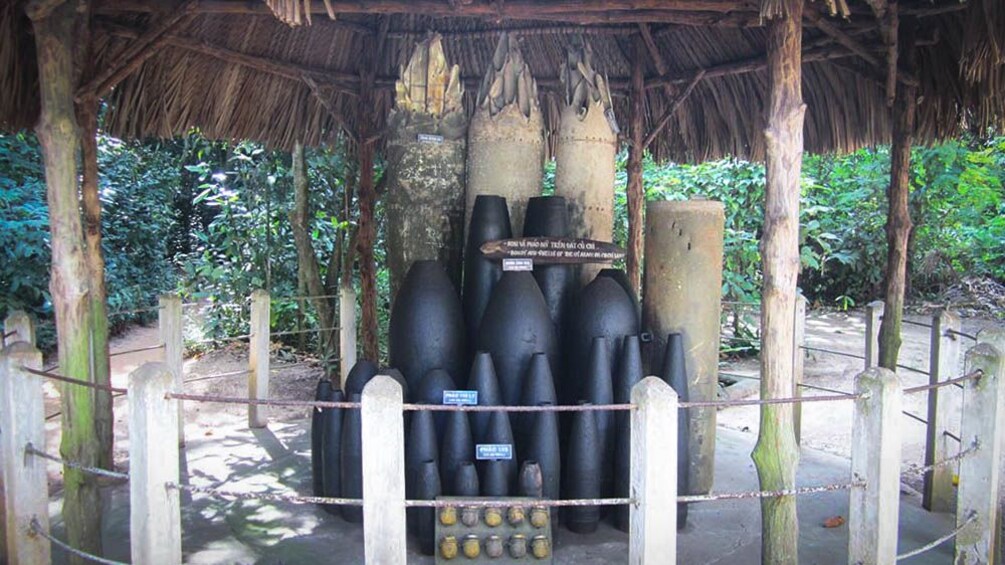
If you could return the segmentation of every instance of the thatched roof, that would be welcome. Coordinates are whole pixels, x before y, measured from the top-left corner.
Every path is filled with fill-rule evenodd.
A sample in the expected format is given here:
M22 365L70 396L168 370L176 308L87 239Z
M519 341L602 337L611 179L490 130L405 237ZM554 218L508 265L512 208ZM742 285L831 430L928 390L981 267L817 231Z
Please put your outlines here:
M675 91L683 90L699 70L706 72L650 147L657 157L694 161L728 155L762 159L767 74L759 63L765 53L765 33L754 0L674 0L671 10L542 12L539 19L513 11L535 5L528 0L441 2L443 9L428 10L433 0L424 0L422 14L407 14L408 1L333 1L337 20L316 11L311 25L289 26L276 19L262 2L217 1L196 3L195 13L170 31L162 48L108 94L110 110L105 123L112 134L125 137L174 136L198 126L209 138L249 138L287 149L299 138L312 146L333 139L342 124L354 131L358 122L356 91L366 58L361 52L384 26L388 31L383 57L376 65L378 115L382 121L390 109L397 70L408 58L414 42L432 29L443 34L447 60L460 65L469 109L501 29L518 29L525 58L539 83L547 126L555 131L559 104L557 76L566 45L581 35L593 45L596 67L606 73L615 92L615 110L621 125L628 124L627 90L639 21L644 19L665 71L645 52L647 125L660 120ZM955 0L900 0L900 14L918 18L919 68L915 77L902 73L901 80L918 80L920 98L917 124L920 141L956 135L963 128L1005 127L1005 9L1001 0L972 0L960 6ZM863 0L849 0L850 19L829 16L821 2L808 4L807 10L822 11L823 25L807 19L804 37L805 146L812 152L848 151L866 145L890 142L890 111L887 103L885 49L877 19ZM38 113L32 27L23 13L24 0L14 0L0 10L0 127L31 127ZM95 63L99 69L113 62L120 51L156 21L151 0L104 0L95 9ZM567 21L616 22L596 25L578 25ZM384 14L362 13L379 5ZM474 16L458 17L454 9Z

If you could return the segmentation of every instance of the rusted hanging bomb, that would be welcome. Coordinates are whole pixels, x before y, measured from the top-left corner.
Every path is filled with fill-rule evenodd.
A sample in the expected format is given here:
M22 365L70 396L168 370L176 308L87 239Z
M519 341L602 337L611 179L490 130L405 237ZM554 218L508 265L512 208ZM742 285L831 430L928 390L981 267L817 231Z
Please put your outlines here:
M416 488L414 499L419 500L434 500L442 494L438 466L436 460L426 460L419 466L415 480ZM421 553L432 556L435 552L435 531L436 509L432 507L416 507L415 534L419 541Z
M578 285L576 274L572 266L560 264L534 264L533 273L548 306L550 316L558 334L563 327L564 316L574 292ZM570 236L567 201L561 196L542 196L529 199L523 233L523 237L550 237L565 238Z
M323 467L323 436L324 426L323 419L325 414L322 409L314 407L311 413L311 452L312 474L312 492L314 496L324 496ZM329 401L332 389L332 382L327 378L321 378L317 385L314 400L319 401Z
M337 408L324 408L323 420L323 496L330 497L341 497L341 467L342 433L344 410ZM331 402L341 402L345 400L344 394L339 390L332 390L328 397ZM337 505L325 505L323 509L332 514L339 512Z
M441 369L452 375L462 374L466 364L466 354L463 310L455 288L438 261L416 261L412 265L394 302L390 318L388 343L390 364L404 374L412 394L416 394L420 382L428 372L434 369Z
M609 277L597 277L580 292L567 318L565 348L567 370L565 379L557 385L560 404L572 404L583 398L581 391L582 380L589 370L589 353L594 337L607 337L607 359L611 373L616 369L620 353L620 344L625 336L639 334L638 316L630 297L616 281Z
M477 469L475 465L472 461L462 461L457 468L449 495L464 497L474 497L479 496L480 490L479 479Z
M485 406L498 406L501 402L501 396L492 358L488 352L478 351L474 358L468 382L468 389L478 392L478 405ZM473 437L476 443L486 443L487 432L491 413L485 412L471 411L469 417Z
M561 492L562 462L562 454L559 439L558 413L553 411L536 412L532 431L529 435L528 444L525 451L527 460L536 461L541 469L543 498L548 499L559 499ZM557 517L557 513L554 509L551 513L553 518Z
M543 476L539 462L532 460L527 460L523 462L520 470L518 482L518 495L524 497L542 498L543 494Z
M591 346L588 363L582 390L582 396L580 400L584 400L593 405L607 405L613 403L613 385L610 364L608 360L608 339L603 337L595 337ZM595 418L599 441L599 447L601 459L601 496L608 496L613 493L613 458L615 434L613 413L609 411L597 411Z
M455 483L456 474L461 464L466 461L474 460L474 444L467 414L461 411L447 412L447 422L440 449L440 471L443 485L451 485Z
M478 348L491 353L499 383L502 402L506 405L517 405L520 401L523 378L532 357L535 353L546 353L551 360L558 355L558 344L544 298L530 272L506 272L494 289L478 332Z
M670 333L667 338L663 369L660 376L677 393L679 401L686 403L689 399L689 380L687 375L683 335L679 333ZM689 462L689 443L690 439L688 409L679 409L678 414L678 453L677 458L678 492L684 494L690 493ZM685 503L677 503L677 521L678 529L683 528L686 524L689 506Z
M489 241L512 238L510 219L505 198L493 195L479 195L475 200L473 208L471 212L464 261L463 291L462 296L468 343L472 348L477 341L477 335L480 324L494 287L502 276L501 263L484 258L480 250L481 245Z
M615 404L628 404L631 400L631 389L643 379L643 369L641 355L640 341L638 336L626 336L623 341L621 354L615 380L614 399ZM627 411L619 411L614 414L615 422L615 443L614 468L615 496L621 498L630 498L631 424L631 413ZM621 504L616 510L616 528L628 532L629 526L630 506Z
M480 480L480 486L482 495L492 497L505 497L510 496L509 465L509 461L501 460L488 460L481 462L482 470Z
M500 37L476 98L476 107L468 129L467 192L467 210L469 218L473 217L472 208L476 197L483 194L501 195L507 199L515 233L522 233L524 212L529 198L541 194L545 148L544 143L544 124L537 93L537 85L520 51L519 39L504 32Z
M431 411L422 410L414 412L410 421L405 449L405 466L406 496L413 498L416 496L417 488L416 482L422 463L426 461L439 461L438 439L436 433L433 415ZM415 531L418 513L416 508L408 508L407 514L409 529Z
M415 393L415 398L418 403L425 404L443 404L443 392L447 390L456 390L456 384L448 372L438 368L430 370L420 382ZM448 411L435 411L434 418L437 438L442 438L446 430Z
M493 412L490 421L485 443L490 444L514 445L514 437L507 412ZM517 461L514 459L498 460L499 466L504 474L507 493L514 491L516 486L517 472ZM482 461L481 472L481 487L485 496L496 496L489 493L486 489L498 490L498 485L490 482L490 477L494 482L497 477L488 475L488 468L495 465L489 465L490 461Z
M684 347L690 381L688 391L693 401L711 401L717 398L724 229L724 206L720 201L651 202L647 207L645 229L645 261L643 311L644 328L654 336L654 341L644 354L648 374L659 374L665 345L662 340L670 333L685 333ZM708 493L712 487L715 455L716 411L714 406L688 409L690 420L690 486L695 494Z
M523 382L522 392L520 404L526 406L536 406L544 403L557 404L557 399L548 356L542 353L538 353L533 355ZM533 431L534 413L526 413L514 412L510 417L514 427L514 434L521 451L518 455L521 460L526 457L525 449L529 444L529 436Z
M568 442L566 459L564 463L565 475L563 484L569 499L598 499L601 495L601 440L597 427L595 411L579 411L573 413L572 423ZM593 533L597 528L600 518L600 508L596 506L571 506L566 508L563 520L569 530L578 533ZM580 405L590 405L584 402Z
M568 46L566 60L559 69L564 101L561 111L555 154L555 194L566 197L570 210L570 223L573 236L612 242L615 174L618 129L614 116L611 96L604 74L594 69L592 53L589 43ZM589 281L600 267L595 264L587 264L580 267L582 281Z
M345 385L345 391L346 395L350 396L354 394L362 394L363 389L368 382L378 373L378 369L377 365L370 361L365 359L361 359L353 366L346 378Z
M343 419L340 461L341 489L341 496L347 498L362 498L363 493L362 460L362 428L361 411L357 409L349 409L344 412ZM341 516L349 523L361 523L363 519L362 507L357 506L342 505L340 509ZM351 402L360 402L360 394L353 394L349 397Z
M439 34L432 34L415 44L408 64L402 67L396 86L395 104L387 119L384 154L386 158L384 178L386 189L385 198L387 263L390 274L392 297L396 294L411 264L416 260L442 260L450 279L459 286L463 241L465 201L466 115L462 102L463 86L458 65L448 65Z

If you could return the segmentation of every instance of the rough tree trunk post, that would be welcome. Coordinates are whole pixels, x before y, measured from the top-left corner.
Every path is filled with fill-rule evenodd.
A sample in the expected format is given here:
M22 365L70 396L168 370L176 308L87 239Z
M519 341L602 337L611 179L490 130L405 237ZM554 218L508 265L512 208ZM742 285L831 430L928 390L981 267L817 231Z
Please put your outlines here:
M359 202L360 212L357 248L359 256L359 264L362 298L362 336L364 357L375 362L379 362L376 273L374 246L376 238L375 208L377 196L374 178L374 165L376 122L375 108L376 104L374 87L376 67L376 62L380 60L389 20L385 18L381 23L381 29L376 38L368 37L365 42L368 46L362 52L371 54L361 65L358 109L360 118L359 135L360 144L357 150L359 166Z
M893 140L891 148L891 178L888 193L889 209L886 229L888 246L885 291L885 309L879 335L879 365L895 371L901 342L901 334L907 270L907 246L912 226L908 203L910 188L910 164L916 113L917 87L898 83L893 112ZM906 18L900 24L901 59L905 70L914 73L916 57L914 45L915 31L914 19Z
M84 224L85 258L87 263L91 322L91 338L92 380L100 384L110 384L109 337L109 328L106 296L105 265L101 244L101 204L99 196L99 187L97 154L98 100L88 97L77 105L77 115L81 129L81 200ZM114 420L112 394L107 391L95 390L95 427L100 442L99 463L102 468L111 469L113 465Z
M793 322L795 311L796 281L799 264L798 241L798 215L805 106L801 94L801 49L803 4L801 0L783 0L784 14L769 22L767 46L769 94L767 125L765 132L767 152L766 169L765 221L762 242L763 270L761 384L761 398L789 397L793 388ZM791 403L761 406L759 436L752 455L758 473L761 490L794 489L798 454ZM796 564L798 532L795 496L762 499L762 563Z
M91 380L90 347L91 331L88 272L77 188L77 168L78 132L74 114L74 65L76 2L32 2L26 10L33 23L39 67L39 81L41 104L40 122L36 128L45 164L52 258L50 287L58 333L58 353L60 373L72 378ZM74 468L64 467L64 500L62 512L70 545L96 555L101 555L101 502L96 479ZM63 458L88 466L99 465L100 445L96 429L94 396L89 388L65 384L62 393L63 430L60 451ZM79 558L72 558L70 563L83 563Z
M640 289L643 245L643 207L644 203L643 170L644 138L643 124L645 88L643 54L646 48L641 35L636 35L634 43L630 98L630 122L629 126L630 140L627 168L627 184L628 234L626 268L630 283L637 295Z
M309 224L310 212L309 200L310 196L304 145L297 141L292 152L292 169L295 194L294 208L289 214L297 252L298 280L306 289L317 314L320 328L331 328L334 324L330 299L322 297L327 293L322 281L317 259L310 236ZM325 331L318 335L320 351L325 357L334 350L334 331Z

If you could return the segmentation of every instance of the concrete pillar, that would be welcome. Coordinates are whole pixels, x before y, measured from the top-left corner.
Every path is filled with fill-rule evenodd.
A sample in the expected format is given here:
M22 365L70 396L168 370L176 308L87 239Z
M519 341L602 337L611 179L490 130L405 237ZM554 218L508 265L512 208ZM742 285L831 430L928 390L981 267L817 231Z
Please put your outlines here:
M724 206L718 201L697 201L679 202L653 202L648 205L645 239L645 261L643 289L643 328L654 335L647 374L657 374L661 365L667 334L680 331L684 337L690 401L715 400L717 391L724 228ZM711 490L713 478L716 423L715 408L690 408L689 412L690 470L690 487L693 493L705 493Z
M676 563L677 526L677 488L678 396L669 385L656 377L647 377L632 388L631 399L636 408L631 414L631 496L637 500L630 508L629 563L636 565L651 563Z

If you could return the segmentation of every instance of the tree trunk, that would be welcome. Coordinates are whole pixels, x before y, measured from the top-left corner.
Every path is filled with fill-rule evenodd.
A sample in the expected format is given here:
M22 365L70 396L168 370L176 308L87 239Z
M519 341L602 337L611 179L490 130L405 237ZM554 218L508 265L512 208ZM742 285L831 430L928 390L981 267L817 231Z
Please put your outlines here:
M643 206L645 197L642 176L645 132L643 130L643 106L645 94L643 61L642 56L646 49L642 36L638 34L634 41L632 76L630 98L630 141L627 168L627 185L626 189L628 216L628 227L626 268L630 283L637 296L640 288L641 266L643 247Z
M304 147L300 142L296 142L292 154L292 168L295 193L294 207L290 214L291 223L298 260L298 282L307 290L307 294L313 297L311 301L317 313L320 326L324 328L330 328L334 325L330 299L322 297L327 293L323 284L316 255L311 241L309 228L309 185ZM334 350L334 331L324 331L319 334L319 343L322 353L327 355Z
M767 150L766 171L765 220L762 240L763 274L762 319L761 398L789 397L793 388L793 327L799 259L798 246L800 180L803 145L803 122L805 110L801 92L801 66L802 0L784 0L785 14L769 22L767 48L768 53L769 109L765 133ZM789 404L761 405L758 441L752 454L762 490L794 489L798 454L794 431L793 407ZM798 528L795 496L762 499L762 563L796 564L798 560L797 548Z
M105 272L105 263L101 246L101 204L99 196L99 187L97 153L97 99L85 99L77 107L77 115L81 128L81 200L84 220L85 256L87 262L92 335L91 342L92 378L95 383L110 385L109 334ZM114 420L112 394L107 391L95 390L95 425L99 443L99 463L102 468L112 469L114 465Z
M50 287L57 327L59 365L61 374L76 379L91 380L90 345L91 335L88 272L77 188L77 168L78 132L74 114L74 52L75 2L64 2L46 11L43 4L32 4L27 8L34 28L39 68L39 82L42 110L36 131L41 145L45 167L52 256ZM95 478L71 467L64 467L64 492L63 515L69 544L85 551L101 555L101 502ZM60 453L64 459L88 466L99 465L100 443L96 432L94 395L91 388L65 384L62 391L63 426ZM71 562L80 563L75 557Z
M909 206L911 150L915 125L917 93L916 87L898 84L893 111L893 142L891 148L891 178L888 193L889 208L886 230L888 249L885 294L885 308L879 334L879 366L895 371L902 340L901 336L907 266L908 243L912 227ZM913 72L916 65L914 19L905 19L899 24L901 49L900 58L906 71Z

